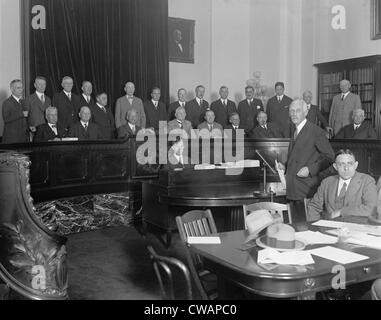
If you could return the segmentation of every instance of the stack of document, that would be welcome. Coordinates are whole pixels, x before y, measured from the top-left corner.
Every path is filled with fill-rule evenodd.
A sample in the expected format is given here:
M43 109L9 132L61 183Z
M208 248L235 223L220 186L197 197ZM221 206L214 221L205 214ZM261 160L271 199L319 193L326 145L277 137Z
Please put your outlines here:
M342 264L342 265L356 262L364 260L369 259L369 257L349 251L329 246L325 246L320 248L314 249L308 251L310 254L324 258Z
M279 252L275 249L269 248L264 249L258 252L258 256L257 263L260 264L267 264L290 265L296 265L303 266L313 264L315 263L310 253L306 251L301 251Z
M347 228L350 232L362 232L368 234L381 236L381 226L366 225L354 223L341 222L337 221L325 220L320 220L312 224L315 226L325 227L339 229L343 228Z

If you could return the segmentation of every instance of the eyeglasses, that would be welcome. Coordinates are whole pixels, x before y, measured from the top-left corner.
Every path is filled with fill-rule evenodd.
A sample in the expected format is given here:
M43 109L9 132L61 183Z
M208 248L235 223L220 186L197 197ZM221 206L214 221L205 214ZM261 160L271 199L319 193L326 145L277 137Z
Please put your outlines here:
M355 164L355 162L347 162L349 163L341 162L336 162L336 165L339 167L345 167L345 166L349 167L353 167Z

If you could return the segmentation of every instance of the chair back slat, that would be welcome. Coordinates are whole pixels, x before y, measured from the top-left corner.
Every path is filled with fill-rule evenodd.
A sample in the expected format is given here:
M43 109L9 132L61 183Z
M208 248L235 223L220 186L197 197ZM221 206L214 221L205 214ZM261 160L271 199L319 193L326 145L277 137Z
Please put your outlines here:
M201 211L199 210L195 210L188 212L182 216L177 216L176 221L178 228L180 237L184 246L189 269L191 274L198 289L201 295L202 299L210 299L203 284L200 278L200 273L205 272L202 259L199 255L195 254L191 251L187 245L188 237L191 236L205 236L213 233L217 233L217 229L212 215L210 210Z

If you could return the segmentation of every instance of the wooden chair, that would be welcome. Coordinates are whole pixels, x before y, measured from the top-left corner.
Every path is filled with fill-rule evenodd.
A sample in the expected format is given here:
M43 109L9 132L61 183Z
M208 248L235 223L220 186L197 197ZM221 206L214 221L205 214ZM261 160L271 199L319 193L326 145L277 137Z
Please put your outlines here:
M173 281L173 277L171 267L174 267L181 271L182 276L184 277L185 282L183 288L185 291L187 301L188 300L192 300L192 289L191 276L188 269L184 263L177 259L172 257L166 257L158 255L155 251L152 246L147 246L148 251L159 283L163 299L169 300L175 300L174 288ZM163 272L166 276L166 281L162 277Z
M372 300L381 300L381 279L377 279L373 284L371 288L371 296Z
M183 216L177 216L176 221L182 244L183 244L188 266L195 284L200 293L202 300L213 300L217 298L217 278L215 275L204 269L203 263L201 257L191 251L187 243L187 238L190 236L205 236L218 232L211 212L210 210L201 211L199 210L194 210L184 214Z
M245 223L245 229L247 229L246 220L247 215L251 212L253 211L260 210L267 210L274 216L278 216L282 217L283 221L289 224L293 223L292 222L291 213L289 204L285 204L270 202L258 202L260 203L255 203L248 205L243 205L243 211ZM285 211L287 215L287 222L285 219Z

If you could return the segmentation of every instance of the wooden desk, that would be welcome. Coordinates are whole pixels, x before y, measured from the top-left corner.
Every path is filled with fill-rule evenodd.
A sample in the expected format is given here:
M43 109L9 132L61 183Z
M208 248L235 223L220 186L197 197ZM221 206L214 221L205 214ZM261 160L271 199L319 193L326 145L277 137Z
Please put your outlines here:
M191 250L203 257L205 268L217 274L220 280L240 286L251 292L264 296L275 298L285 298L296 297L300 299L313 299L316 293L333 288L331 284L333 277L338 273L332 273L333 268L339 263L314 256L315 264L310 266L278 266L270 271L257 264L257 253L262 248L256 247L243 252L240 248L246 236L246 231L241 230L219 234L222 243L218 245L191 245ZM346 275L346 285L358 283L375 279L381 277L381 250L346 244L338 244L334 246L368 256L370 259L351 264L345 265ZM222 298L230 298L222 289L220 293ZM310 249L321 246L316 245L305 248Z

